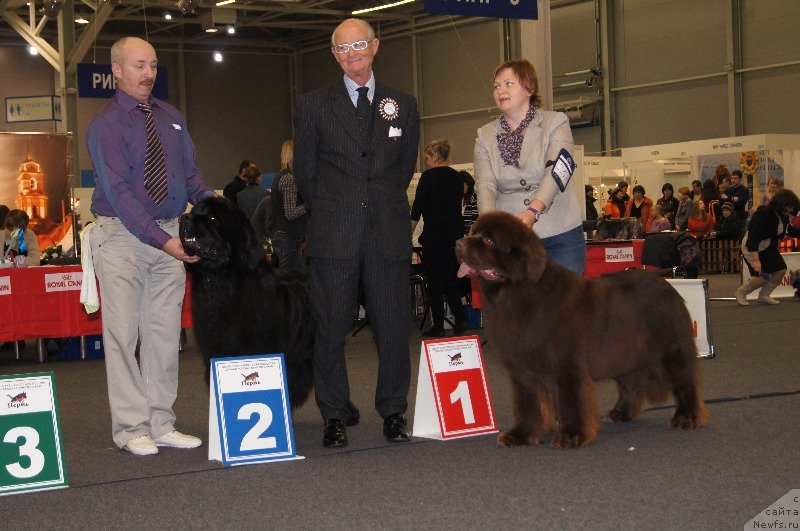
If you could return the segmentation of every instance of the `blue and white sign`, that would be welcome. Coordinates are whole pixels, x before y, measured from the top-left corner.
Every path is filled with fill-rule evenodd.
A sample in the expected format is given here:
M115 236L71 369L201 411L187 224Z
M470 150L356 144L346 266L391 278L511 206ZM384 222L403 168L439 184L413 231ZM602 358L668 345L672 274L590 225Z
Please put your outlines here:
M5 98L6 117L6 123L30 122L39 121L61 121L61 98L58 96L46 95L44 96L14 97L9 97Z
M220 460L225 466L257 463L301 458L296 453L283 354L264 355L212 359L209 428L209 460Z
M78 85L78 94L81 97L92 98L111 98L114 94L116 90L116 80L112 72L110 64L82 63L78 65L77 73ZM152 93L154 97L163 100L168 100L168 72L165 66L158 66L158 72Z
M533 19L538 19L538 13L537 0L425 0L425 11L431 13L498 18Z

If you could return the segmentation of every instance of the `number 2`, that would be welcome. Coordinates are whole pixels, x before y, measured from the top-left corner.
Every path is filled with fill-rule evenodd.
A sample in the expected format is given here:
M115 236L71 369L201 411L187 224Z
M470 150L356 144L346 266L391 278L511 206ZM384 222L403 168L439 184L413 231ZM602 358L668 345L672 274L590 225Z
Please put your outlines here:
M4 437L3 441L7 443L15 444L21 436L26 441L18 447L20 456L27 456L30 460L30 466L26 468L21 466L18 462L6 465L6 468L12 476L25 479L33 477L37 475L43 470L45 463L44 455L37 447L40 441L40 437L38 431L30 427L24 426L20 426L9 430Z
M466 424L475 424L475 418L467 381L462 380L458 384L455 389L450 395L451 404L454 404L460 400L464 418Z
M240 451L273 449L277 447L277 442L275 437L261 437L269 428L273 420L273 414L270 408L266 404L260 403L248 403L241 407L238 412L237 417L240 420L249 420L253 414L258 415L258 420L250 430L245 435L242 440L240 447Z

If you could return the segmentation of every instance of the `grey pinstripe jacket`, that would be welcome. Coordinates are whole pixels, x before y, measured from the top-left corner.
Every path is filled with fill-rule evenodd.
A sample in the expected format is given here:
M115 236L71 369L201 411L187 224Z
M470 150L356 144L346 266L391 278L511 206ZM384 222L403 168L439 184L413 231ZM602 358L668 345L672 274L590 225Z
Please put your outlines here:
M364 140L359 129L355 109L342 81L300 97L294 117L294 169L301 195L312 205L308 231L308 255L314 257L347 259L357 254L365 230L377 231L380 249L384 259L409 259L411 246L409 206L406 191L416 165L419 136L419 118L416 99L412 96L377 82L372 105L371 136Z

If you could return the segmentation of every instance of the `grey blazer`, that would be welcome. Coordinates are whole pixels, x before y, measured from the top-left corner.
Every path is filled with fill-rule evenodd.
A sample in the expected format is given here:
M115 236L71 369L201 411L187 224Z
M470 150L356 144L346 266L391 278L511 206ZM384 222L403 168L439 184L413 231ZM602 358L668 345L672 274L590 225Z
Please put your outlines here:
M355 108L342 81L300 97L294 118L294 170L301 194L311 206L308 234L308 256L343 259L356 256L365 230L375 231L379 239L379 250L385 260L409 259L411 249L410 216L406 191L416 165L419 135L419 118L416 99L412 96L377 83L372 106L372 134L365 142L360 135Z
M479 213L497 210L505 211L515 215L525 210L534 198L541 200L548 207L534 226L534 230L539 237L547 237L557 235L582 225L581 205L571 180L562 194L551 174L550 169L545 170L546 161L555 160L562 147L573 154L574 144L568 119L564 113L537 109L536 114L525 132L519 160L520 168L504 165L495 136L503 131L499 118L478 129L474 152L475 191L477 196Z

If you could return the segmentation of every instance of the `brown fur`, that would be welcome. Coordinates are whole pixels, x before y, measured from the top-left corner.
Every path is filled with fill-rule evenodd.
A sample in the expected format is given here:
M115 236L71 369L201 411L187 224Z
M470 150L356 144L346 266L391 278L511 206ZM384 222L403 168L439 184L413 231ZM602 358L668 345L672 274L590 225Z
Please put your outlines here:
M645 401L661 402L672 392L677 407L669 426L683 429L700 427L708 420L700 387L698 362L691 319L680 295L664 279L643 270L629 270L587 280L548 260L539 238L511 214L496 212L482 215L472 227L471 235L458 241L455 250L462 265L458 276L468 275L479 279L483 307L485 332L494 352L499 353L511 378L515 424L498 437L498 444L506 446L537 444L548 434L557 432L552 445L559 448L576 448L590 443L599 433L600 418L594 380L615 379L620 397L607 416L613 422L633 421L643 412Z

